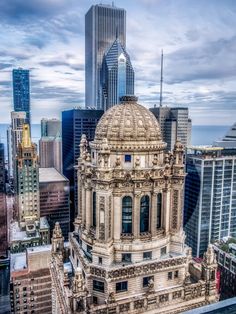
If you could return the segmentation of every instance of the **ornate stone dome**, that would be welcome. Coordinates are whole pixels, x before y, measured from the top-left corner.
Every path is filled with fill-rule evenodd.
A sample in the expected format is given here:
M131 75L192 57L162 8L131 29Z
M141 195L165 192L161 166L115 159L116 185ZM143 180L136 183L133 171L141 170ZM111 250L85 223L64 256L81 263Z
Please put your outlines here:
M148 109L137 103L137 97L133 96L125 96L121 98L121 104L112 107L103 115L96 128L95 134L95 138L94 142L99 142L107 138L108 143L120 142L134 142L138 143L143 142L157 142L162 143L162 141L159 123L155 117Z

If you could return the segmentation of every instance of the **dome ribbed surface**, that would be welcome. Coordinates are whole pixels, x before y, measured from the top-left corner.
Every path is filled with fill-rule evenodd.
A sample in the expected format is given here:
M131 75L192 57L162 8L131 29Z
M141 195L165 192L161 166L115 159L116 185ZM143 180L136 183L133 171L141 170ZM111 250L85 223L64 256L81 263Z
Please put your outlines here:
M103 115L98 124L96 128L95 135L95 141L103 140L105 138L109 141L134 141L138 142L143 141L162 141L161 136L159 123L153 114L146 108L140 105L135 102L129 102L121 103L120 105L116 105L111 108Z

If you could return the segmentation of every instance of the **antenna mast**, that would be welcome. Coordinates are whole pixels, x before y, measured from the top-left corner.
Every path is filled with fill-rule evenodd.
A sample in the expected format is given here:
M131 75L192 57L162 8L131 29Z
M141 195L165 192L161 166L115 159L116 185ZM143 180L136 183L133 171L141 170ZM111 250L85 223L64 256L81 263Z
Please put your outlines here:
M160 87L160 107L162 107L162 89L163 85L162 87L163 83L163 51L162 49L161 56L161 72Z

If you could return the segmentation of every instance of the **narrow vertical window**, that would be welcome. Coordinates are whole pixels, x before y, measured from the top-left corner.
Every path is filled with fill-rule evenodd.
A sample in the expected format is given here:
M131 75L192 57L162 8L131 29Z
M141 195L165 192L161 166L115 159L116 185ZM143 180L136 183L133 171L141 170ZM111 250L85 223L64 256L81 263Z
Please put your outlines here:
M92 206L93 212L93 216L92 214L93 220L93 226L96 227L96 192L93 192L93 208Z
M162 221L161 223L162 207L162 195L163 194L159 193L157 195L157 229L161 228L161 225Z
M122 200L122 233L132 233L132 198L129 196L125 196Z
M149 230L149 196L146 195L142 197L140 203L140 233L144 232L148 232Z

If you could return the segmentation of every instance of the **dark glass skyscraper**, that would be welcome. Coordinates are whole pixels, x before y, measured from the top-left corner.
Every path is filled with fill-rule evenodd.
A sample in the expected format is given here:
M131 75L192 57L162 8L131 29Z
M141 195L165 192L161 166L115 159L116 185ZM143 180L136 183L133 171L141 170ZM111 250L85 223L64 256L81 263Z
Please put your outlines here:
M74 169L77 165L77 160L80 154L80 142L82 134L86 135L88 141L94 140L95 129L99 120L103 114L102 110L76 109L64 111L62 113L62 147L63 169L63 173L65 177L69 179L70 183L70 189L71 211L70 219L72 223L77 212L77 171Z
M99 5L94 5L90 8L85 17L85 70L86 80L85 84L86 92L86 107L94 107L97 109L102 109L99 99L100 75L100 71L104 54L105 54L117 37L118 37L123 47L126 48L126 10L113 6L98 4Z
M100 73L100 88L99 95L101 105L104 110L106 110L120 102L120 97L127 95L134 95L134 71L131 63L130 58L125 49L122 45L119 39L117 38L112 45L108 51L104 56Z
M0 143L0 256L3 257L7 257L8 242L7 239L7 229L8 231L7 224L7 212L6 199L5 178L5 169L4 148L4 144Z
M29 70L25 70L25 69L20 68L18 69L13 69L12 76L13 74L13 95L14 111L18 112L19 111L25 111L26 113L26 122L30 124L30 87L29 74Z

